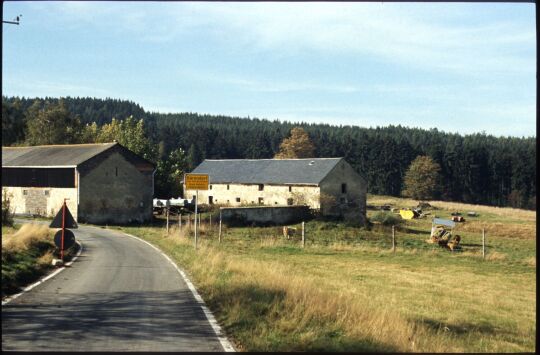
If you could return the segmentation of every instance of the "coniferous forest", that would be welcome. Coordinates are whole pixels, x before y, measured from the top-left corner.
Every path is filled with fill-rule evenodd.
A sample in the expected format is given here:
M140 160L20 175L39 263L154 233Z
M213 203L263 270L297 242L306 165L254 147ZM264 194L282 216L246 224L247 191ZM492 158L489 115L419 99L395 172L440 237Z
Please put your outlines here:
M147 139L159 149L156 159L164 159L180 148L186 152L186 172L196 166L204 159L244 159L273 158L278 151L280 143L287 137L293 127L302 127L308 134L315 147L315 157L343 157L368 180L368 193L399 196L403 188L403 180L408 167L417 156L428 155L441 166L441 184L437 198L449 201L532 209L536 209L536 137L496 137L482 133L463 135L438 131L396 126L365 128L354 126L341 126L249 118L215 116L193 113L164 114L146 111L134 102L112 99L78 98L67 97L60 99L82 128L95 122L99 126L110 123L112 119L123 120L131 116L136 119L143 119ZM58 98L33 98L2 97L2 146L28 144L28 123L36 113L36 103L58 103ZM156 179L156 190L166 194L167 188L158 184L167 184ZM70 143L85 143L74 138Z

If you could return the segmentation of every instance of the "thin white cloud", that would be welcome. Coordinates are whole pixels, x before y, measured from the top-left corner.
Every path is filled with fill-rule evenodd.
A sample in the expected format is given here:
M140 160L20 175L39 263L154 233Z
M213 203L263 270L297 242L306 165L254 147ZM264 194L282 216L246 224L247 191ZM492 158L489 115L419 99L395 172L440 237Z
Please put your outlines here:
M386 61L419 68L445 70L472 75L478 73L501 72L535 73L535 56L521 54L523 48L529 48L534 51L536 36L534 26L527 27L509 21L492 21L485 19L479 24L451 25L444 15L457 22L463 14L447 4L410 4L368 3L205 3L168 3L74 2L51 2L66 19L75 22L93 23L97 26L105 26L111 30L136 34L139 40L157 42L173 42L203 33L236 50L292 53L300 51L313 50L328 54L372 55Z

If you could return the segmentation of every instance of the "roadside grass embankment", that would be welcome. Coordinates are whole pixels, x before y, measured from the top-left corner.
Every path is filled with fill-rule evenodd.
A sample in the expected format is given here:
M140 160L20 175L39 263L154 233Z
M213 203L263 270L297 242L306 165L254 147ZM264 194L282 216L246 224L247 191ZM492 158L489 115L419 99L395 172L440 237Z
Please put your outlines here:
M16 224L12 227L2 227L2 297L4 297L18 292L24 287L37 280L44 275L50 270L54 268L51 264L54 257L55 248L54 241L54 230L49 229L47 225L29 223L20 225ZM66 252L66 260L70 258L75 252L74 247Z
M203 222L198 251L194 250L193 232L184 226L181 231L173 223L167 236L164 226L121 227L127 232L138 236L158 246L187 271L218 320L240 351L350 351L433 352L535 352L536 316L536 235L521 230L501 236L490 231L487 235L487 258L483 260L481 254L481 230L463 228L466 224L456 227L463 238L463 251L454 253L424 242L429 236L430 218L407 221L396 228L397 249L394 254L391 250L391 227L381 225L368 228L347 226L340 222L311 221L306 223L306 248L301 247L298 234L289 239L283 238L281 227L225 228L219 244L216 222L212 228ZM534 221L527 218L523 221L515 214L504 216L486 210L475 221L490 224L489 212L500 217L497 223L530 226ZM454 211L455 206L440 206L436 213L444 217ZM407 201L397 200L406 208Z

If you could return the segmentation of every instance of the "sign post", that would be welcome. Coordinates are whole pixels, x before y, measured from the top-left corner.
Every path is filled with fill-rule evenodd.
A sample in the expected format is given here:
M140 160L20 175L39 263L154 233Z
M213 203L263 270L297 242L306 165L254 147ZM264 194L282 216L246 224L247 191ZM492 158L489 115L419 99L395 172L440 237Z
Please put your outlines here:
M197 209L198 201L198 190L196 190L195 207L195 225L194 234L195 246L195 250L197 250L198 236L197 219L198 207Z
M189 174L185 174L185 190L196 190L195 201L195 249L197 249L198 237L197 219L198 209L198 190L209 190L209 174Z
M62 227L61 246L61 258L62 264L64 261L64 244L65 226L65 216L66 202L66 198L64 198L64 200L62 208Z
M64 260L64 249L71 247L75 240L72 232L65 228L77 228L78 226L66 205L66 201L69 198L64 198L63 204L61 210L57 214L49 226L49 228L61 228L61 231L58 231L55 236L55 243L60 249L60 257L62 264ZM64 240L68 237L68 241ZM65 245L69 243L69 246Z

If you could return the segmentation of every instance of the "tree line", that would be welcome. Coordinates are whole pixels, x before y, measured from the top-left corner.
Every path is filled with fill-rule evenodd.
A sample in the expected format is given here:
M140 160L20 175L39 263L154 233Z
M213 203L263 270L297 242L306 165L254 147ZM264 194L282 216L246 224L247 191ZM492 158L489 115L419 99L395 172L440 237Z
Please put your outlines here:
M129 147L133 139L146 148L129 148L145 150L144 155L159 165L156 175L156 194L167 197L181 193L178 185L182 173L191 170L205 159L248 159L273 158L279 151L280 145L290 134L292 128L300 127L308 134L314 148L313 157L343 157L359 172L367 178L369 193L399 196L404 189L404 179L411 162L419 156L429 156L439 167L440 180L436 198L451 201L532 209L536 209L536 137L496 137L482 133L466 135L392 125L385 127L365 128L356 126L319 124L189 113L174 113L166 114L146 111L134 102L112 99L74 98L34 98L2 97L2 135L3 145L70 143L101 141L123 132L125 137L118 141ZM127 120L126 128L118 127ZM118 132L106 134L102 130Z

